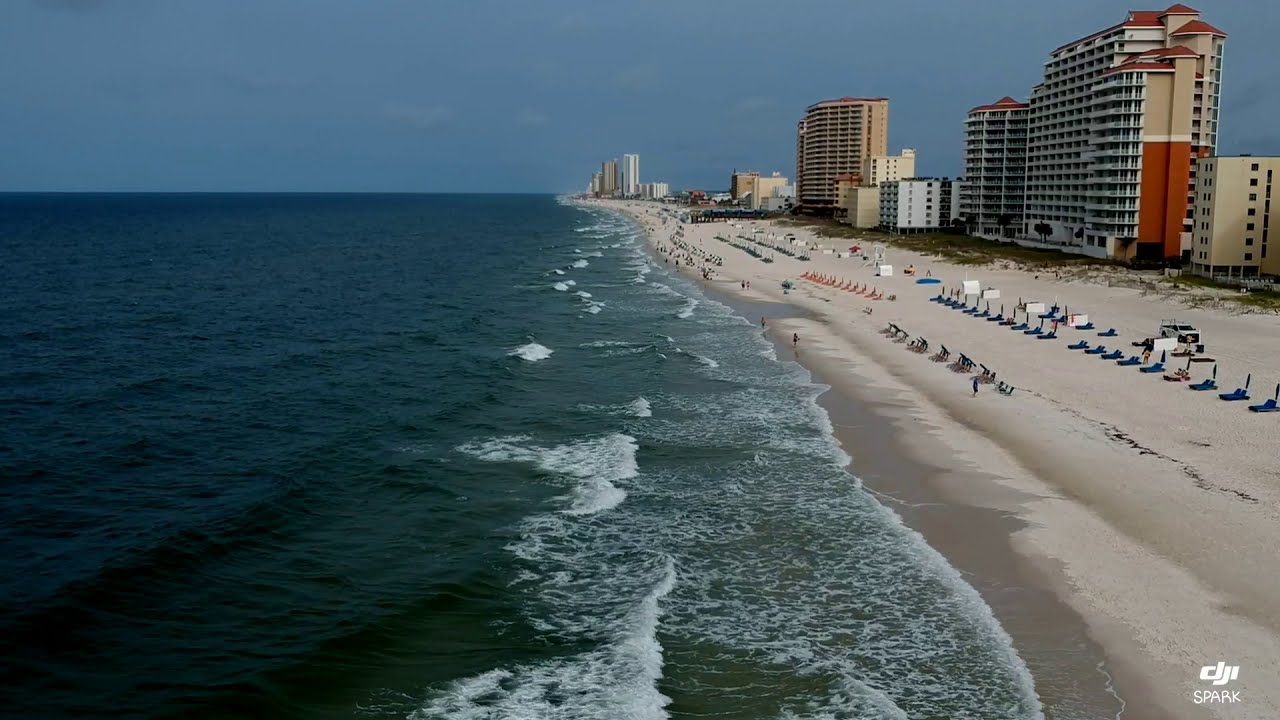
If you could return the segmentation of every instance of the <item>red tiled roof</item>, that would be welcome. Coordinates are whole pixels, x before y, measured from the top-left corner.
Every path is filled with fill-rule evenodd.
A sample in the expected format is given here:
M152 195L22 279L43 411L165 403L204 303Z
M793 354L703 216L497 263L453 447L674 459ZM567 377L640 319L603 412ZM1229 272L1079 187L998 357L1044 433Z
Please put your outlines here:
M1140 61L1157 59L1164 60L1181 57L1192 58L1200 58L1199 54L1189 48L1180 45L1168 48L1158 48L1137 54L1125 60L1122 64L1127 64Z
M1169 35L1174 36L1196 34L1210 34L1222 37L1227 37L1227 34L1209 24L1199 20L1193 20L1181 26Z
M1030 107L1028 103L1018 101L1011 97L1005 96L995 103L976 107L970 110L969 113L1010 110Z
M1173 66L1169 64L1160 62L1138 62L1134 63L1124 64L1115 67L1109 68L1099 74L1103 76L1124 72L1136 71L1149 72L1156 72L1165 71L1170 72L1174 70Z
M1128 19L1121 25L1125 27L1163 27L1163 23L1159 19L1164 16L1158 11L1130 11Z
M1199 11L1182 4L1174 4L1165 10L1161 17L1169 15L1200 15Z

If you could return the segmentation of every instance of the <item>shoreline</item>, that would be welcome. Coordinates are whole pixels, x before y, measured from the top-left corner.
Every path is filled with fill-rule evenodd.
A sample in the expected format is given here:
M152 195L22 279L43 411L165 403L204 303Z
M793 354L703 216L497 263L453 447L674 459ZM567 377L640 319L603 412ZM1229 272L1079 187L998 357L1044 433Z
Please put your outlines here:
M684 225L686 241L725 258L706 290L736 303L782 302L805 317L771 321L769 330L784 359L790 351L778 334L801 333L800 361L816 380L833 388L820 399L852 461L851 472L966 576L990 605L1031 671L1050 718L1056 694L1070 693L1072 684L1115 696L1114 707L1125 718L1275 717L1276 690L1257 681L1241 685L1249 705L1193 705L1199 667L1220 660L1252 668L1260 681L1280 653L1269 608L1255 601L1280 596L1267 582L1240 585L1262 557L1256 554L1215 577L1170 557L1168 537L1194 523L1170 517L1170 525L1155 525L1161 514L1134 502L1185 512L1186 504L1157 503L1143 484L1180 474L1199 481L1178 490L1194 503L1206 494L1228 522L1210 522L1217 530L1274 518L1274 506L1251 477L1247 491L1235 486L1239 478L1216 478L1198 469L1197 459L1146 444L1148 439L1096 418L1097 404L1067 402L1038 391L1018 390L1018 398L998 398L987 385L977 400L957 386L968 379L904 351L877 331L907 308L903 302L875 304L875 316L852 311L871 304L804 284L784 297L777 281L809 268L822 273L835 257L818 257L808 265L785 259L767 266L710 237L730 229L723 223L703 227ZM918 478L884 477L874 466L881 455L898 456L924 470ZM651 252L662 230L646 209L610 204L644 225ZM938 316L937 328L951 328L940 307L924 307L917 291L909 327ZM1027 385L1026 369L1000 362L1001 377ZM1210 580L1225 577L1255 597L1232 596ZM1084 651L1072 664L1061 661L1064 642ZM866 413L885 435L877 442L858 413ZM912 261L947 273L946 263L916 256ZM1198 551L1199 534L1188 533L1183 551ZM884 283L899 293L911 292L900 279ZM855 279L871 272L845 265ZM743 291L737 280L752 280L758 287ZM1049 623L1060 633L1051 639L1043 631ZM876 453L888 440L893 453ZM1070 668L1061 679L1051 667ZM1101 659L1092 669L1082 657ZM1038 668L1040 652L1049 659Z

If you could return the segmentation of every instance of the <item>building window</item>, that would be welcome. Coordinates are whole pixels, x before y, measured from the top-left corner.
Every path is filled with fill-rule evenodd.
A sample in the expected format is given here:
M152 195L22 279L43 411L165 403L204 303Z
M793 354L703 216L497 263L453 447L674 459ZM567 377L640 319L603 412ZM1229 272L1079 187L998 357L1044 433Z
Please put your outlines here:
M1255 223L1251 222L1250 221L1247 225L1246 229L1249 231L1253 231L1255 228Z
M1254 243L1254 238L1250 237L1246 237L1245 241L1245 245L1248 246L1252 246Z
M1249 208L1247 212L1248 216L1255 216L1256 214L1256 208Z
M1249 195L1249 199L1251 202L1257 200L1257 194L1255 193L1250 193Z
M1251 171L1255 172L1259 171L1259 164L1257 163L1252 163L1251 166Z
M1253 258L1253 254L1248 252L1244 254L1244 260L1247 261L1251 261Z
M1258 184L1258 178L1251 178L1250 181L1250 186L1255 188Z

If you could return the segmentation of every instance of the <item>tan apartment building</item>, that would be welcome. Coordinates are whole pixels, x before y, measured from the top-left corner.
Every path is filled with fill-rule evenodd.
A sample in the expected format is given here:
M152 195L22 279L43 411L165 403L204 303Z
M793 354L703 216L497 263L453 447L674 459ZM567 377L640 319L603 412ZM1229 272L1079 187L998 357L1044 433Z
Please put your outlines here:
M1048 240L1085 255L1156 260L1181 256L1190 247L1195 164L1198 158L1213 154L1216 149L1223 49L1226 34L1202 20L1197 11L1179 3L1163 11L1131 11L1122 22L1055 49L1044 67L1044 81L1032 90L1029 105L1025 207L1022 235Z
M731 174L730 191L730 195L733 200L738 200L751 191L751 186L753 179L759 177L759 172L737 172L736 170Z
M858 228L876 228L880 222L880 188L859 186L851 183L842 182L837 184L839 189L838 201L835 216L838 221Z
M807 108L797 127L796 160L796 188L797 202L805 211L823 214L833 213L837 197L836 178L841 175L861 174L869 157L888 155L888 98L843 98L819 102Z
M862 182L864 186L874 187L886 182L895 181L915 176L916 160L915 151L911 149L903 149L899 155L873 155L865 160L862 171Z
M1190 269L1193 273L1208 277L1239 277L1280 276L1280 252L1269 252L1269 234L1274 185L1280 184L1280 157L1240 157L1206 157L1199 161L1196 178Z
M789 183L788 179L775 172L770 177L763 177L756 173L750 178L751 182L748 186L746 192L749 198L749 208L754 209L760 209L767 200L774 196L775 190L781 190L788 187Z
M970 232L985 238L1012 238L1021 232L1023 224L1029 105L1007 96L991 104L975 107L969 111L965 125L965 182L962 189L961 214L966 220Z
M619 180L619 168L618 161L614 159L602 163L600 190L601 195L606 196L612 196L618 193L620 189Z

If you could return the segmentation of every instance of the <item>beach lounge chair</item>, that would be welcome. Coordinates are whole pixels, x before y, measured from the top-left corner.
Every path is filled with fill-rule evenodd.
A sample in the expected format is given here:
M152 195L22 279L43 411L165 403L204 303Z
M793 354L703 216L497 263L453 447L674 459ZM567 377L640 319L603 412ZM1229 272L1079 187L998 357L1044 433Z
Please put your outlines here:
M1046 334L1042 334L1035 338L1038 340L1053 340L1057 338L1056 329Z
M1016 388L1013 386L1002 381L997 385L997 391L1001 394L1006 396L1011 395Z
M1040 335L1044 333L1043 327L1037 327L1029 330L1025 330L1023 334L1030 335Z
M1085 340L1081 340L1068 346L1067 345L1067 349L1076 350L1086 350L1089 348L1089 344Z
M989 311L985 310L984 311L975 315L975 317L980 318L990 318L991 316Z
M1101 345L1095 347L1086 349L1084 354L1095 355L1101 355L1106 353L1106 347Z
M975 306L964 311L964 314L976 315L980 310Z
M988 322L1003 322L1004 318L1002 314L996 314L998 315L991 316L986 318Z
M1131 356L1124 360L1117 361L1117 365L1124 367L1141 365L1141 359L1136 356Z
M1230 393L1223 393L1219 395L1219 399L1226 401L1237 401L1250 399L1246 388L1238 388Z
M1090 322L1076 327L1077 330L1091 330L1095 329L1094 323Z
M1123 353L1121 350L1117 349L1102 356L1101 359L1108 360L1119 360L1123 357Z
M1189 389L1196 391L1209 391L1218 389L1215 378L1209 378L1203 381L1189 385Z
M1248 406L1250 411L1259 413L1280 411L1280 406L1275 398L1272 398L1259 405Z
M1140 372L1145 373L1154 373L1163 372L1165 367L1163 362L1158 362L1149 366L1140 368Z
M1011 326L1011 329L1015 331L1026 331L1029 325L1025 322L1019 324Z
M1118 335L1118 334L1114 327L1107 330L1108 331L1098 333L1098 337L1114 337Z

